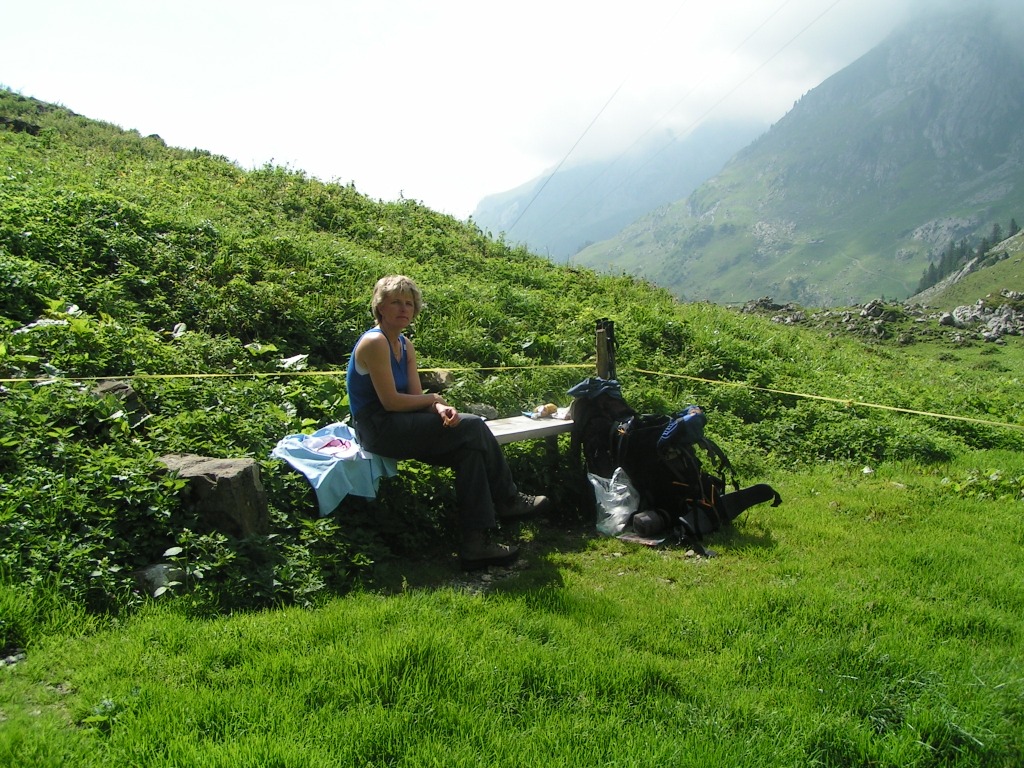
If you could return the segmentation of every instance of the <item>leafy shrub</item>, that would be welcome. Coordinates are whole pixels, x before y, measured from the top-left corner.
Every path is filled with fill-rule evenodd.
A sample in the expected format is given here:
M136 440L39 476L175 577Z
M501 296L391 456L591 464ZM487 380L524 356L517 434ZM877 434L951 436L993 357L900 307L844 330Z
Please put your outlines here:
M0 584L26 585L37 605L46 589L95 611L127 611L145 598L132 574L143 564L170 561L185 579L169 588L201 612L314 600L352 585L377 560L449 549L455 500L448 472L411 463L373 502L346 501L345 517L320 519L306 480L267 456L278 438L346 417L343 368L356 337L372 323L367 307L374 280L400 271L421 282L428 306L414 328L422 366L458 369L450 400L461 406L485 402L506 416L548 401L568 406L566 390L593 371L595 321L606 317L617 323L617 365L629 401L641 411L669 412L696 401L710 410L709 431L751 475L777 464L823 461L944 461L966 446L1024 448L1022 433L966 422L936 422L800 397L799 393L1013 421L1020 416L1018 381L960 365L959 353L917 361L882 344L837 339L706 304L678 304L667 292L634 278L559 266L412 201L378 203L347 186L322 183L300 172L269 166L249 172L203 150L184 151L0 90L0 105L12 115L31 111L43 132L5 136L0 151L7 172L0 190L0 376L33 381L0 386L0 416L8 428L0 438ZM274 527L274 535L241 541L204 528L180 502L175 481L160 470L158 456L180 451L260 460ZM508 446L514 473L529 490L551 490L568 518L584 505L569 468L552 466L541 444ZM123 377L132 382L146 412L134 419L116 398L93 395L96 377ZM278 361L303 353L323 375L307 377L281 371ZM1000 353L999 370L1015 370L1014 360Z
M915 461L925 463L947 461L958 451L956 444L935 430L908 419L898 420L825 403L800 401L794 408L776 411L772 418L752 427L748 434L764 452L787 461L851 461L856 462Z
M10 326L27 323L39 317L48 303L49 299L62 293L61 283L52 270L33 260L12 256L0 245L0 323L4 318Z
M176 356L166 339L138 327L123 324L108 316L93 318L75 309L56 309L63 306L62 301L51 302L51 310L47 313L49 321L24 330L12 336L7 343L7 354L33 358L39 363L35 370L23 370L26 374L37 376L50 372L69 372L78 378L124 376L138 371L166 369ZM0 356L0 365L5 360Z
M990 469L986 470L972 469L959 479L947 477L943 478L941 485L945 492L960 498L1014 502L1024 502L1024 476L1006 472L999 469Z
M51 461L56 467L49 471L36 464L29 473L22 471L20 487L0 484L0 532L6 544L0 554L0 564L5 574L32 589L56 587L61 594L94 610L115 611L135 604L132 570L151 562L167 544L168 522L177 504L178 480L158 476L153 457L125 457L108 450L89 453L72 449L57 436Z

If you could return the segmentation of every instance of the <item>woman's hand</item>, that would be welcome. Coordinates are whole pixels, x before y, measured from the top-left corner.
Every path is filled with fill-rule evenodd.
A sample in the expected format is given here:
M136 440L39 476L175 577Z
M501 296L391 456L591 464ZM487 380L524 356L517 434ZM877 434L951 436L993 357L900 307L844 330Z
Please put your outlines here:
M442 401L433 404L434 409L438 414L442 420L443 426L448 427L456 426L460 420L460 415L456 409L448 405Z

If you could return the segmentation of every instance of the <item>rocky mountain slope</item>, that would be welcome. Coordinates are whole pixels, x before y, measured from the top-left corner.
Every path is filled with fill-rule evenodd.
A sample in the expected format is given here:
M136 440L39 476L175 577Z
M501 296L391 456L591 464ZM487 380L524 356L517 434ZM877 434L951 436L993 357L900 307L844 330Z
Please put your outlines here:
M1024 52L997 13L972 9L918 20L898 30L879 46L804 96L787 115L691 195L642 218L611 239L586 248L573 259L580 264L642 275L684 298L738 304L765 294L785 302L824 306L860 303L875 297L909 297L928 264L951 240L980 235L1024 210Z

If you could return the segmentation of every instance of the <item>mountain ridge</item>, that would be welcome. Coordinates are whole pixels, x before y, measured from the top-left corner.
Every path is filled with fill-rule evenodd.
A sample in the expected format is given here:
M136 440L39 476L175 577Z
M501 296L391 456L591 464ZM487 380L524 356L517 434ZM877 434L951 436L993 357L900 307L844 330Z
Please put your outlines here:
M581 265L636 274L671 290L677 297L733 304L768 294L785 301L825 305L853 304L881 295L911 296L922 272L948 242L988 229L994 221L1008 221L1024 204L1024 55L1002 44L991 13L963 13L914 21L894 32L888 39L808 93L765 134L736 154L721 172L688 196L639 219L613 238L586 248L573 259Z
M585 245L611 237L633 221L656 208L686 195L719 170L736 151L765 131L768 126L759 120L722 121L699 126L684 138L665 134L640 143L613 159L583 163L555 172L548 172L513 189L487 196L477 206L471 217L478 225L515 242L523 242L532 250L558 261L568 260Z

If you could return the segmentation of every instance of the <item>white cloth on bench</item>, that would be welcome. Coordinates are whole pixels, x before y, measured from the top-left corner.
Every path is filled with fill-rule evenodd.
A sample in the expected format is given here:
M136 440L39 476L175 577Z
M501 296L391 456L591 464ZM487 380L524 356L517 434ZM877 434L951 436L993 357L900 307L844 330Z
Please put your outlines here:
M348 425L333 423L310 434L293 434L282 438L271 452L271 456L285 461L309 480L316 493L320 517L330 514L348 494L374 499L382 477L390 477L397 474L398 461L365 451L359 446L354 433Z

